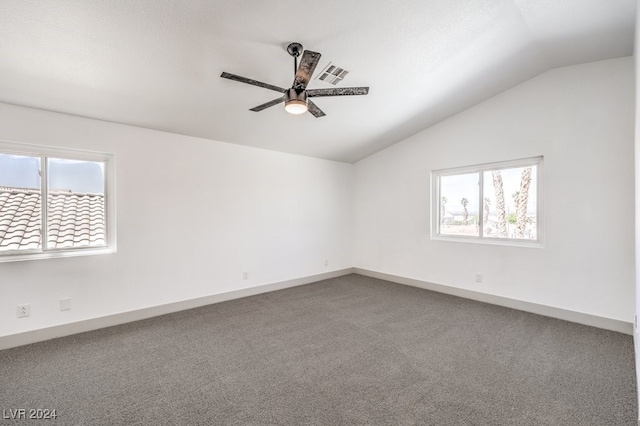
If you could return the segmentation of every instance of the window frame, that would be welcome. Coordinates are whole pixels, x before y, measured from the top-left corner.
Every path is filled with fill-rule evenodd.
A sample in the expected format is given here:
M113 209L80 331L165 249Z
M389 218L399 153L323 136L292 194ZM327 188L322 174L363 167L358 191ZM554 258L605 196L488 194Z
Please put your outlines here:
M54 147L23 143L0 141L0 154L17 155L33 157L38 157L40 161L41 232L41 248L33 249L0 251L0 263L5 262L70 257L92 255L111 254L117 252L116 235L115 183L115 155L110 153L75 149ZM101 246L94 246L51 248L46 247L48 232L48 211L47 207L48 193L48 158L84 161L104 162L104 182L105 244Z
M537 156L520 159L486 163L475 165L441 169L431 171L431 223L430 236L432 240L463 242L486 244L531 247L544 247L543 192L543 170L544 156ZM483 221L484 217L483 200L484 190L483 173L485 172L536 165L536 240L524 239L488 237L483 235ZM479 227L478 236L440 234L441 221L441 210L440 177L465 174L478 173L478 183Z

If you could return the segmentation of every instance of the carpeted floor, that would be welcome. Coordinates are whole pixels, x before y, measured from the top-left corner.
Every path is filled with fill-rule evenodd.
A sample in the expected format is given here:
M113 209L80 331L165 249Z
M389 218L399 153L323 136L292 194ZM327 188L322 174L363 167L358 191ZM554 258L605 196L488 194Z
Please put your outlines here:
M638 425L632 337L616 333L356 275L350 275L304 286L223 303L0 352L0 407L6 415L13 409L56 409L56 424L253 425Z

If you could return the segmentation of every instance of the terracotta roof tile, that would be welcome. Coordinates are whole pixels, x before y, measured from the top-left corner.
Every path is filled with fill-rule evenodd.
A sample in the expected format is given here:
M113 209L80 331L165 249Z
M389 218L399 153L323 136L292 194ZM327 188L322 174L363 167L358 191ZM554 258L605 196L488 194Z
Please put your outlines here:
M104 194L84 193L75 193L68 191L50 191L48 197L48 207L49 230L47 241L49 248L61 248L95 246L105 245L104 206ZM0 251L13 250L36 249L41 247L40 220L41 222L40 189L24 188L0 187Z

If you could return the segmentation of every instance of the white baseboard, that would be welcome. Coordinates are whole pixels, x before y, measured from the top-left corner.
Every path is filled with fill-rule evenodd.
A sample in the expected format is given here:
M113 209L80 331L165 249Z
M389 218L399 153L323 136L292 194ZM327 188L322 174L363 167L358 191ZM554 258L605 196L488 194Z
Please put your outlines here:
M70 323L58 325L41 329L28 331L0 337L0 350L29 344L117 325L208 305L235 299L307 284L353 273L352 267L339 270L273 283L229 292L207 296L121 313Z
M352 272L362 275L429 290L501 306L577 323L631 335L633 334L633 323L582 313L538 304L459 288L436 284L423 281L355 267Z
M626 322L558 308L452 287L360 268L346 268L340 270L263 285L219 294L212 295L121 313L14 334L0 337L0 350L6 349L98 329L122 324L180 311L240 298L312 283L353 273L438 292L537 314L632 335L634 324Z

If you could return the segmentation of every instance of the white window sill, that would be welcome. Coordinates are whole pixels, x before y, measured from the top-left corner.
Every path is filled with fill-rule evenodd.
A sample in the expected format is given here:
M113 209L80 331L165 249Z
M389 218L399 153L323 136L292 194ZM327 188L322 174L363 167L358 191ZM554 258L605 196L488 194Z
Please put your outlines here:
M98 248L89 248L65 250L53 250L45 252L37 251L28 251L5 253L0 254L0 263L5 262L23 261L73 257L99 255L112 254L116 253L116 247L100 247Z
M479 244L509 246L520 247L541 248L545 247L541 240L523 240L504 238L493 238L485 237L481 238L477 237L458 236L450 235L432 235L430 239L434 240L456 242Z

